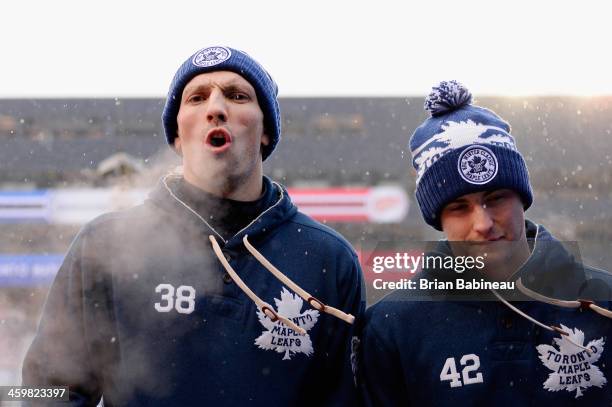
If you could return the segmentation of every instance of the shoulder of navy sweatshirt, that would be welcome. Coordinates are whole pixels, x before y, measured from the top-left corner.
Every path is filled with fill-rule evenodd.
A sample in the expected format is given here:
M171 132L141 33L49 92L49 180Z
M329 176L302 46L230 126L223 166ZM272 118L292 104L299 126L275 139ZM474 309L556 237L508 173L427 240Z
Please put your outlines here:
M163 179L144 204L131 209L101 216L84 227L73 243L50 291L36 336L24 362L23 384L36 385L61 384L70 386L72 405L95 406L102 395L106 406L183 406L251 404L256 405L341 405L353 402L355 397L350 361L352 326L327 314L320 314L282 284L246 251L241 238L247 234L252 245L293 281L325 303L360 317L364 309L363 280L356 254L346 240L334 231L299 212L282 186L264 177L265 192L255 212L236 221L229 232L208 216L205 207L193 208L179 197L178 178ZM254 293L308 331L306 336L297 335L280 324L270 322L231 280L212 251L208 236L215 236L231 265Z
M397 290L369 308L366 313L361 345L359 375L362 394L367 405L383 406L400 405L586 405L610 405L612 393L607 383L612 375L612 350L606 348L594 358L598 362L588 365L574 363L563 375L546 367L542 360L562 355L555 341L560 335L541 328L497 301L456 301L451 293L445 298L415 298L406 290ZM576 291L598 295L598 304L610 310L608 272L581 265L544 227L527 222L527 234L533 241L533 254L513 278L521 277L528 287L555 298L576 300ZM583 346L600 339L607 343L612 331L612 325L609 319L588 310L564 308L535 301L517 301L512 303L528 315L548 325L564 326L584 339ZM606 379L603 385L595 380L596 366ZM438 244L438 253L449 253L446 242ZM568 360L573 360L583 350L575 348L568 356ZM551 347L548 354L541 349L548 345L553 346L557 353ZM584 386L577 393L576 386L579 382ZM562 362L559 369L568 369Z

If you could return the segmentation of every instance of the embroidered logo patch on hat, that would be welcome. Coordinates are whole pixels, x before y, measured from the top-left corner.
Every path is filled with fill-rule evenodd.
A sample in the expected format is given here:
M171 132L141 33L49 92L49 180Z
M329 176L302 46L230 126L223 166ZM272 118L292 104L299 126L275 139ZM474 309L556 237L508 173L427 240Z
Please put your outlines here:
M230 58L231 52L228 48L222 47L208 47L198 52L193 56L192 63L197 66L202 67L208 67L216 65L221 63L225 61Z
M464 180L472 184L480 185L485 184L492 180L497 173L498 167L497 159L494 153L488 148L481 146L476 146L465 149L460 155L458 161L458 169L459 173Z

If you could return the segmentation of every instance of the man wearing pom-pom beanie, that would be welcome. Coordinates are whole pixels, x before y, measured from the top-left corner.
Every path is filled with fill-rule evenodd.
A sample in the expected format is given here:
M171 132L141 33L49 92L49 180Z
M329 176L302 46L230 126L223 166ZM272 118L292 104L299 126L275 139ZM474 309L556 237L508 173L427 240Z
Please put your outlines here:
M23 375L24 386L69 386L70 406L96 406L102 397L104 406L320 406L353 404L357 396L351 366L353 320L360 317L364 307L362 275L356 253L341 235L299 212L283 186L262 175L262 163L274 150L282 134L276 83L260 64L243 51L217 45L198 50L179 67L171 83L162 118L168 144L182 157L182 172L165 175L145 203L127 210L103 215L86 225L72 244L49 293L38 331L24 362Z
M417 177L416 197L424 220L446 236L424 258L469 257L480 259L482 266L466 271L433 262L434 266L425 266L417 280L429 282L415 290L397 290L368 309L361 344L359 376L365 403L372 406L449 405L611 405L612 391L608 382L612 377L612 350L604 347L612 332L610 305L611 274L583 265L542 226L525 219L524 211L534 202L527 167L506 122L493 111L472 104L472 94L457 81L441 82L426 99L425 107L432 115L414 131L409 144ZM475 282L465 287L464 281Z

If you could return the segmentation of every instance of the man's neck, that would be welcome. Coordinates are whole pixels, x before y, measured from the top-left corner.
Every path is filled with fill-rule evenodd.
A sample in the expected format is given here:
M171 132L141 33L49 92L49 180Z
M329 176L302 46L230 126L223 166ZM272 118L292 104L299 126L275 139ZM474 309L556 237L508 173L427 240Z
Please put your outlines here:
M246 202L254 201L261 197L263 185L262 180L262 173L257 176L253 176L246 180L221 179L210 181L204 181L188 172L184 172L184 180L191 185L208 193L218 198Z
M509 242L507 249L511 254L507 257L503 263L488 267L487 268L485 259L485 268L481 271L490 279L496 281L508 281L512 276L518 272L527 261L531 255L531 251L528 243L526 239L522 239L518 241Z
M263 183L262 188L262 194L257 199L249 201L240 201L228 199L213 195L191 184L182 178L176 185L174 190L179 199L204 218L211 227L218 233L226 239L229 239L249 224L270 206L274 203L274 188L267 182Z

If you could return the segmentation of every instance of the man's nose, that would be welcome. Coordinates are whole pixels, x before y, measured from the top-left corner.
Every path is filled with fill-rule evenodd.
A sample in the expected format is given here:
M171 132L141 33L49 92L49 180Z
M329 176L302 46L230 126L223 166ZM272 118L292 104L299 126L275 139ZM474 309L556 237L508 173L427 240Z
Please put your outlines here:
M473 230L479 234L483 236L487 236L494 224L493 219L487 207L483 204L484 205L476 205L472 213Z
M208 121L216 125L220 123L225 123L227 120L227 106L225 97L220 90L214 89L209 96L206 113L207 122Z

